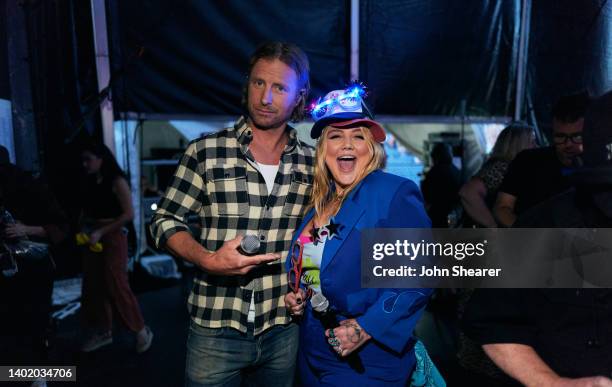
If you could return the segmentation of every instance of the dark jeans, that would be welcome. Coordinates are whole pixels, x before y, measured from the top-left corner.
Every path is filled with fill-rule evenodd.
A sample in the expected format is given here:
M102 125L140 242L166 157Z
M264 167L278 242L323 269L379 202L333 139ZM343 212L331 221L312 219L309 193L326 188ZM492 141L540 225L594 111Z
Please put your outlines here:
M284 386L289 387L293 385L296 358L298 346L298 326L294 324L274 327L255 337L251 328L246 334L232 328L219 328L215 329L205 328L191 321L187 342L186 375L185 387L218 386L239 386L243 385L262 386Z

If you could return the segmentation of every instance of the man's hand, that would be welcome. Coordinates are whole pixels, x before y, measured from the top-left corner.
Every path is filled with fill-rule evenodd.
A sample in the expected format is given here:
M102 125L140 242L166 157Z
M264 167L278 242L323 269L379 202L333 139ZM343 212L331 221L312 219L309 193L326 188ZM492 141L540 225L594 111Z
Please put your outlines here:
M301 287L297 293L292 291L285 295L285 304L287 308L292 316L301 316L305 307L306 295L305 291Z
M211 253L203 254L197 263L203 269L211 274L231 276L232 275L244 275L257 266L280 259L280 255L276 253L263 254L252 256L246 256L237 251L243 237L239 236L231 240L226 241L220 249Z
M11 239L24 237L28 235L28 226L18 222L19 223L12 224L8 224L5 226L4 235L7 238Z
M612 379L602 376L597 376L593 377L587 377L574 379L564 378L560 378L551 385L551 387L612 387Z
M331 330L329 329L325 331L325 335L327 338L329 343L340 356L345 357L353 352L372 337L362 329L355 319L348 319L340 322L340 326Z

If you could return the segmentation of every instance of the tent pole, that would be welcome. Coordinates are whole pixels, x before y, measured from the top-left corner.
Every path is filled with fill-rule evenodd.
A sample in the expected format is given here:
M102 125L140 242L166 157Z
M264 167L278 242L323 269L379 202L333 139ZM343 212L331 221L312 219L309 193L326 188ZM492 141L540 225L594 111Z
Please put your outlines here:
M531 0L521 0L521 11L519 45L518 60L516 84L516 90L514 116L514 120L520 120L522 115L522 110L525 94L526 73L528 57L529 35L529 30L531 7Z
M350 27L351 45L350 68L350 81L359 80L359 0L351 0L350 7Z
M111 76L109 60L109 56L107 26L105 4L105 0L91 0L92 23L93 27L94 46L98 86L98 91L102 94L106 92L106 97L100 103L100 108L103 132L103 140L105 145L116 155L113 124L114 120L112 103L110 99L110 90L104 90L110 87Z

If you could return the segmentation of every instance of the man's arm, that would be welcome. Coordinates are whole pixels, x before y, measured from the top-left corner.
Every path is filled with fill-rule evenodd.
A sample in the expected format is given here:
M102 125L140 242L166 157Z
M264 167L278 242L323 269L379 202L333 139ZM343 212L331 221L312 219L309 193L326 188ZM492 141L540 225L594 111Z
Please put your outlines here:
M163 198L151 222L151 231L157 246L168 249L174 254L193 263L206 272L218 275L243 275L258 265L280 259L279 254L265 254L253 256L246 256L239 253L238 249L242 236L226 242L215 252L208 251L197 241L193 238L186 223L186 217L189 212L198 213L207 194L202 172L199 166L199 159L206 156L198 155L196 142L192 142L186 150Z
M205 159L205 155L199 156L196 142L191 142L186 149L163 197L151 221L150 230L157 248L168 248L176 254L191 261L198 251L193 244L198 244L191 235L187 222L188 213L198 213L207 194L203 173L199 165L201 157ZM169 239L177 233L184 233L189 235L189 239L182 238L178 239L187 246L168 246Z
M540 357L531 346L520 344L505 343L501 344L484 344L483 348L486 353L493 361L498 366L507 374L521 383L526 386L576 387L608 387L612 386L612 380L606 377L601 376L572 379L568 378L564 378L555 373Z
M510 227L516 220L517 216L515 212L515 206L517 198L510 194L503 192L498 192L496 201L493 212L499 224L505 227Z
M219 275L243 275L247 273L258 265L274 261L280 259L280 255L275 253L264 254L252 256L241 255L238 249L242 236L237 237L224 243L220 249L214 252L210 252L195 240L189 232L184 231L180 231L173 234L168 240L166 246L171 252L198 266L203 270L209 273Z

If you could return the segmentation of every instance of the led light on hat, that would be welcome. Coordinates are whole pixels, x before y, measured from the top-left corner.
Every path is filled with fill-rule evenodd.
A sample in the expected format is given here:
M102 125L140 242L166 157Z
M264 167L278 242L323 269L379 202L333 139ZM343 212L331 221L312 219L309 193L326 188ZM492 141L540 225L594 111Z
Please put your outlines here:
M320 99L311 105L311 115L315 121L328 116L339 113L358 112L362 112L363 99L366 94L365 86L358 83L356 83L344 90L336 90L327 94L323 100Z

